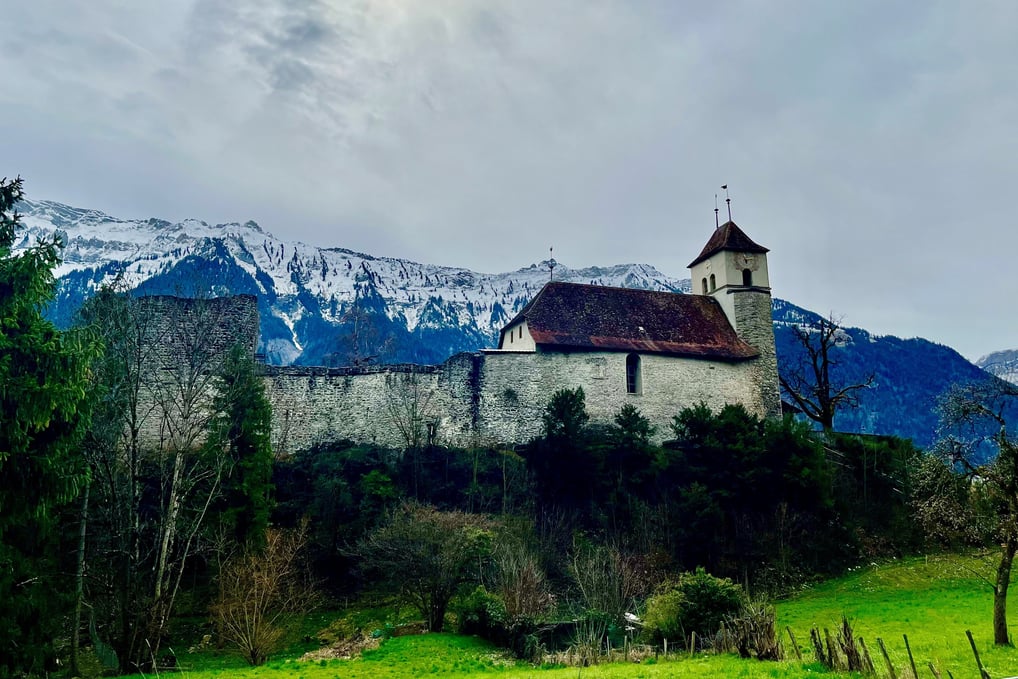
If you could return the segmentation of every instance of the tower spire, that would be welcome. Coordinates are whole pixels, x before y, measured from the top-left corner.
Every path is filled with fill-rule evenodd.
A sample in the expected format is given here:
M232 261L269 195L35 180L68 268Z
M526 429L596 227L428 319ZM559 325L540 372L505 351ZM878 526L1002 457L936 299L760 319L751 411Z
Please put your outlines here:
M728 221L730 222L732 221L731 204L731 200L729 196L728 187L727 183L720 188L726 190L726 202L728 214Z
M553 247L549 247L549 261L548 263L550 276L549 280L554 281L553 273L554 269L557 264L553 256Z
M718 199L718 195L719 194L715 193L715 209L714 207L716 225L716 229L719 228L719 216Z

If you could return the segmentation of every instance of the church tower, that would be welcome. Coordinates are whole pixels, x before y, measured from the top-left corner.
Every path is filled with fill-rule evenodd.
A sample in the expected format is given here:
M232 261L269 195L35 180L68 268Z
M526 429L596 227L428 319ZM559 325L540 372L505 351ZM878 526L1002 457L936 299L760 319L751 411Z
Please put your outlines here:
M759 351L757 378L764 406L768 415L780 417L780 395L771 308L771 298L767 262L768 249L754 242L731 220L717 227L698 257L689 264L693 294L698 294L714 298L720 305L739 337Z

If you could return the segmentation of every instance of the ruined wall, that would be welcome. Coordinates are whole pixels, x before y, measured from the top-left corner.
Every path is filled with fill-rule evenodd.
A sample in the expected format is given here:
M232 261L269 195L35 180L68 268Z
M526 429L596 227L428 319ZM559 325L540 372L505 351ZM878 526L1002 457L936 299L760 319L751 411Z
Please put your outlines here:
M524 443L541 433L543 411L556 390L583 387L591 421L608 423L626 402L635 405L657 428L656 441L670 437L670 419L684 408L703 401L716 410L726 403L742 403L761 417L769 412L757 386L755 361L732 363L653 355L641 356L642 391L638 394L626 393L626 354L614 352L488 352L457 355L441 366L381 366L369 369L343 369L266 367L266 389L273 406L275 450L293 453L324 442L346 438L392 446L406 446L406 421L416 412L423 436L430 423L435 443L464 446Z
M136 332L140 341L127 343L128 350L138 352L131 360L137 364L140 430L142 447L153 449L169 444L190 446L203 439L215 387L215 381L229 352L239 344L248 356L254 356L259 330L259 317L256 298L250 294L221 298L195 299L170 296L151 296L132 299L127 310L130 320L128 332Z

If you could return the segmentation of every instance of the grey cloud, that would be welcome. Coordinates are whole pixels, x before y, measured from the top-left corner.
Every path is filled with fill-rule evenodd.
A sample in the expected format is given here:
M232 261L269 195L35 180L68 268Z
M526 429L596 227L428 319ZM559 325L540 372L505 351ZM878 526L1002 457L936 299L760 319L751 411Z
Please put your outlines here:
M433 0L315 2L199 0L155 6L97 0L76 10L57 0L18 3L11 18L23 30L4 38L0 67L12 76L11 90L0 94L0 126L19 137L4 147L5 174L32 169L28 189L127 216L197 217L217 221L256 219L272 232L306 241L489 270L525 265L544 257L550 244L567 265L643 260L677 276L713 229L713 194L723 182L732 185L734 217L754 237L770 247L775 294L822 312L832 309L878 332L926 336L952 344L970 355L1018 344L1018 322L1003 313L1018 295L1007 252L1018 248L1006 197L1018 177L1017 94L1010 71L1017 60L1018 5L1008 2L856 3L740 2L723 4L594 0L539 1Z

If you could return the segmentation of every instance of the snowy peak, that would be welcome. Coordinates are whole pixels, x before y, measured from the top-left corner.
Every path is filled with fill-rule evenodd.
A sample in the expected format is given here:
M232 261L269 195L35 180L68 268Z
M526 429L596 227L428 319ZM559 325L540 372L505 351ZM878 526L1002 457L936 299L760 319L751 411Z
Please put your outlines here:
M389 346L404 345L386 359L439 362L450 352L492 346L502 325L519 311L550 277L548 262L536 263L516 271L492 274L369 255L342 248L324 248L277 238L252 221L212 225L194 218L172 223L163 219L121 220L97 210L75 208L49 201L24 201L20 206L26 233L19 247L27 247L38 238L60 232L66 245L57 275L62 281L61 299L79 302L119 276L127 285L146 293L201 294L249 293L259 296L264 350L274 362L320 363L328 359L329 343L317 336L334 336L353 313L371 313L390 335ZM688 291L688 280L668 277L647 264L627 264L573 269L560 263L554 270L555 280L644 289ZM434 352L426 351L430 335L448 335L455 330L461 340L440 343Z
M1012 349L1010 350L1003 350L991 353L978 359L975 364L986 371L1012 383L1018 384L1018 349Z

